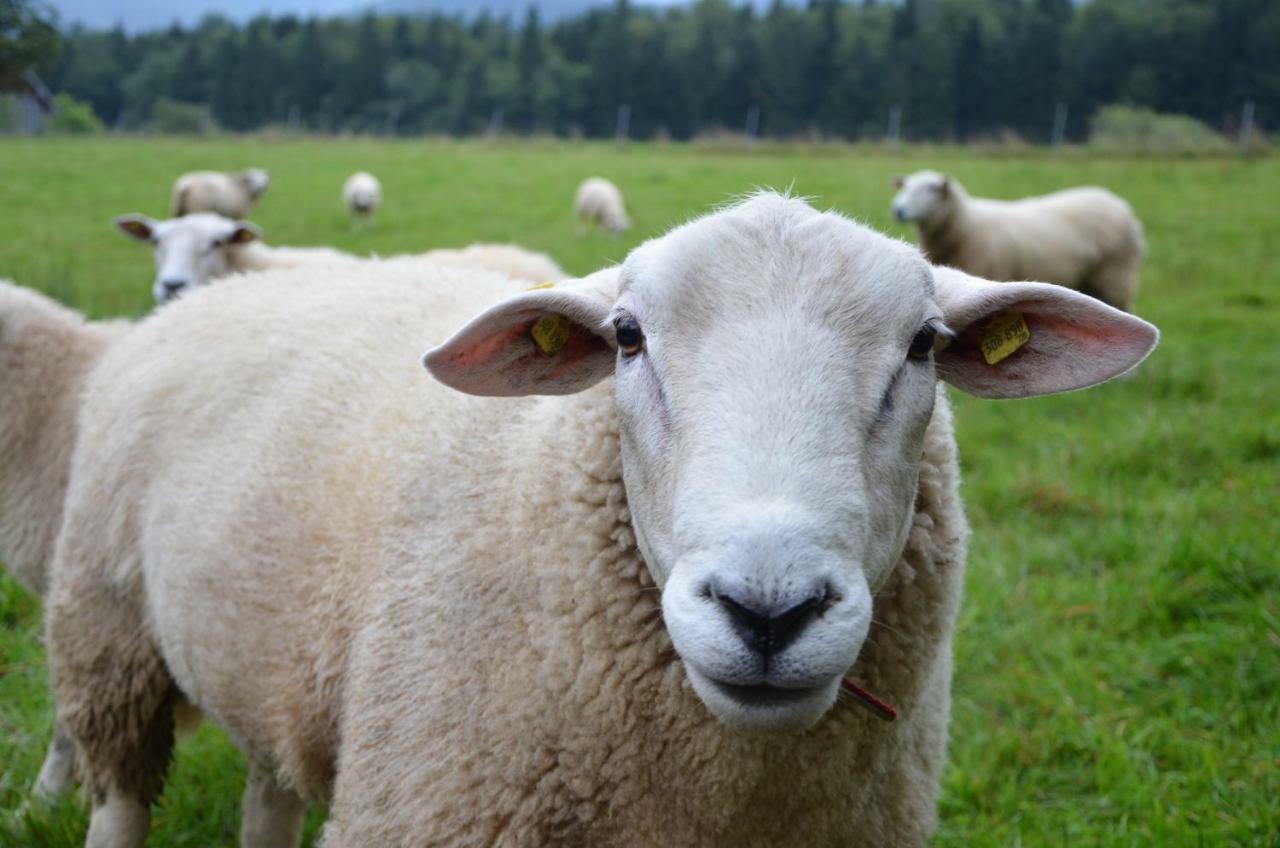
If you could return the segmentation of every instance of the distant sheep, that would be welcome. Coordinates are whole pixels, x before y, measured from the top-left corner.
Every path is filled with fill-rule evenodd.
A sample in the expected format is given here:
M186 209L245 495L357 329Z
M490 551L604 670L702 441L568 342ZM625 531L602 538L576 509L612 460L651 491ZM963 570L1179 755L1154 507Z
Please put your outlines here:
M343 201L351 214L358 218L372 217L382 203L382 191L380 183L373 175L366 172L357 172L348 178L343 187L342 192Z
M595 177L586 180L579 186L575 199L575 212L580 222L580 227L585 224L593 226L598 224L616 237L630 227L630 222L626 212L621 192L615 184L603 178Z
M251 761L244 844L297 845L305 799L329 803L326 848L384 845L803 846L923 844L934 827L950 705L951 641L960 601L967 537L948 400L938 378L980 397L1019 397L1091 386L1134 367L1157 341L1151 325L1056 285L991 283L927 264L914 249L798 200L765 193L676 229L634 251L622 266L548 289L513 294L509 277L413 260L362 263L349 269L274 272L206 289L162 311L112 348L87 387L46 622L58 713L80 748L92 804L89 845L140 846L170 757L172 698L184 692L235 738ZM894 713L844 677L852 677L898 708L896 722L880 722ZM432 344L424 361L438 383L415 370L415 351ZM993 317L1018 324L993 335Z
M1056 283L1090 294L1119 309L1130 311L1137 291L1139 270L1146 252L1142 226L1125 200L1100 187L1081 187L1014 201L971 198L956 179L934 171L921 171L894 181L899 190L891 206L897 221L917 223L922 248L931 262L958 268L972 274L998 281L1041 280Z
M109 345L132 326L126 322L88 323L77 313L34 291L0 280L0 556L13 579L40 599L46 594L55 539L61 523L82 388L87 374ZM36 785L36 794L47 799L61 794L71 786L75 750L66 735L57 728Z
M568 276L563 269L547 254L528 250L517 245L477 243L461 249L438 249L416 255L417 259L499 272L515 279L536 283L561 281Z
M171 217L176 218L195 213L211 213L234 219L248 217L251 208L268 188L269 176L263 169L252 168L241 172L227 173L209 171L193 172L180 176L173 186L171 200Z
M274 247L260 243L261 230L248 221L234 221L218 215L202 213L160 222L137 214L117 217L113 223L124 235L154 245L157 275L153 284L153 296L156 303L165 303L192 289L233 274L260 270L357 261L357 257L329 247Z

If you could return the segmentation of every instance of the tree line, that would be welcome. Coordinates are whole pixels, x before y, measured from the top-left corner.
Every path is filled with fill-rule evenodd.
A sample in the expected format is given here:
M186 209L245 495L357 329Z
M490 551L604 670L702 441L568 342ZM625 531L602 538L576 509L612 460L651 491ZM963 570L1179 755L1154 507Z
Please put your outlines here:
M195 25L137 34L76 28L64 33L61 53L42 70L50 87L87 102L107 126L145 130L159 110L187 103L224 129L243 131L271 126L325 132L474 134L488 130L602 137L614 135L623 119L627 136L688 138L703 132L752 130L772 137L884 138L893 112L905 140L975 140L1012 132L1035 143L1047 140L1058 111L1069 139L1086 135L1090 116L1106 104L1123 103L1191 116L1228 131L1245 101L1253 101L1260 124L1280 113L1280 4L1272 0L988 0L810 0L805 6L775 0L766 10L713 0L660 9L618 0L611 6L545 25L533 8L522 18L368 15L352 18L257 17L241 26L214 15Z

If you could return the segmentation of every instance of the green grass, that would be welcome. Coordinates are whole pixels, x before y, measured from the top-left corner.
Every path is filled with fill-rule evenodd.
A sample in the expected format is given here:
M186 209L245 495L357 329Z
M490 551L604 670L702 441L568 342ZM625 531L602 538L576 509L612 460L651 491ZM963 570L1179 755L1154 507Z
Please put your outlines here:
M110 217L130 210L163 216L172 177L191 168L267 167L274 184L254 217L274 244L324 244L385 254L485 240L512 240L553 253L571 272L586 272L621 256L637 242L756 185L788 186L889 232L908 234L888 221L889 175L929 165L956 173L975 193L1012 198L1081 183L1104 184L1130 199L1146 225L1151 253L1136 309L1163 329L1162 346L1135 376L1086 393L1003 404L956 396L967 505L974 528L966 598L957 638L951 759L944 784L938 845L1275 845L1280 839L1280 389L1279 160L1106 158L907 149L894 156L874 149L768 147L755 151L693 147L234 139L178 140L0 141L0 273L101 316L147 310L153 272L149 251L112 232ZM85 813L74 801L50 811L19 812L39 765L51 723L36 602L0 578L0 845L75 845L82 837ZM207 727L181 746L149 845L233 845L243 765L219 732ZM577 238L569 209L576 182L593 172L609 175L625 189L636 226L623 240ZM352 230L337 197L343 178L358 167L381 176L387 207L370 230Z

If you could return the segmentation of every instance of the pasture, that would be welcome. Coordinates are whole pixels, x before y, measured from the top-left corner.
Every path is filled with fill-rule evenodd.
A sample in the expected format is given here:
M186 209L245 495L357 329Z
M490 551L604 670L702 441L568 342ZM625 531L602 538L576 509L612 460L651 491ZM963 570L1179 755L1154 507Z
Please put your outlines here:
M109 220L126 211L166 217L170 181L185 169L260 166L271 171L272 185L253 217L273 245L321 244L384 255L480 241L514 241L549 253L575 274L621 259L632 245L755 185L787 186L892 234L913 235L889 220L889 176L927 166L955 173L975 195L1014 197L1092 182L1127 197L1145 224L1150 253L1134 310L1163 330L1162 345L1134 376L1085 393L1018 402L981 401L954 394L966 501L973 530L965 599L957 637L950 761L943 787L937 845L1270 845L1280 838L1280 386L1280 249L1277 245L1280 160L1098 158L1072 152L997 154L946 148L763 147L756 150L723 147L436 141L301 140L250 137L200 140L0 140L0 274L102 317L146 312L154 273L150 251L114 232ZM51 721L37 602L0 577L0 845L80 845L86 816L77 801L35 812L23 806L47 744ZM244 765L220 732L206 725L179 748L149 844L159 846L233 845ZM577 181L596 173L621 185L635 226L622 240L578 237L570 208ZM373 227L352 228L338 196L342 181L358 168L379 176L386 202Z

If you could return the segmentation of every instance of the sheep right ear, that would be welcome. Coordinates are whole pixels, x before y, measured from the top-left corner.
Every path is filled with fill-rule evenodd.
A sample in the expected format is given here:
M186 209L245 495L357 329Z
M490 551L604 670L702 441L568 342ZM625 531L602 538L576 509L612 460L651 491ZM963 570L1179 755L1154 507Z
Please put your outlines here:
M247 221L237 221L233 232L227 239L227 244L244 244L257 240L261 238L261 231L257 226Z
M891 186L896 189L902 189L905 183L905 178L901 175L895 175L890 179Z
M967 393L986 398L1018 398L1076 390L1098 384L1133 369L1154 350L1160 334L1155 326L1088 296L1060 286L1042 283L1011 283L987 281L950 268L934 268L936 299L943 312L943 320L956 335L934 353L938 376Z
M154 238L155 221L143 215L130 214L116 217L113 222L116 228L123 233L139 241L151 242Z
M586 278L515 295L480 314L442 344L423 355L423 364L437 380L458 391L481 396L563 395L582 391L613 373L617 340L609 317L616 297L617 269L608 269Z

